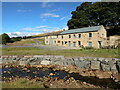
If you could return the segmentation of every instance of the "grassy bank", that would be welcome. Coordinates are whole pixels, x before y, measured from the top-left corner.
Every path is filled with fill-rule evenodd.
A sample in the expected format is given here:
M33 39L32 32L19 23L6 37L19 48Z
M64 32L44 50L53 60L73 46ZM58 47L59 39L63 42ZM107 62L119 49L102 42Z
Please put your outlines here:
M30 81L26 79L22 78L20 79L15 81L9 82L2 82L2 88L45 88L41 85L40 84L40 83L34 81Z
M99 57L114 58L120 58L119 54L118 56L119 52L118 54L118 49L84 49L70 50L59 50L55 51L45 50L38 48L24 48L20 47L22 48L18 47L20 48L15 47L12 47L8 48L1 48L2 50L2 55L57 55L72 56L77 56L88 57L86 56L91 57Z

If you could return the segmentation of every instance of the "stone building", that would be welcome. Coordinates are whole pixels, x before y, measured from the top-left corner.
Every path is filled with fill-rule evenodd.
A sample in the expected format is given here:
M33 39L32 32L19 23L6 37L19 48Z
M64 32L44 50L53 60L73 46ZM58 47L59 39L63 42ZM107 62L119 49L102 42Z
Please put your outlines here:
M100 48L104 46L106 46L107 42L106 44L107 38L107 33L105 29L102 25L98 26L95 26L82 28L67 30L60 33L56 35L50 35L45 37L45 44L54 45L60 46L73 47L89 47Z

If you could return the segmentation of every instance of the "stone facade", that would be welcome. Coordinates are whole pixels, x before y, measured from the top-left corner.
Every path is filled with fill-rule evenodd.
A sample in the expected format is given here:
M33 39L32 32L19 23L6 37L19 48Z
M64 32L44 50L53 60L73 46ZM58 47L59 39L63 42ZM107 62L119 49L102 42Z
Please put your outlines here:
M60 56L40 55L34 55L32 56L2 56L0 59L1 61L2 59L2 63L6 63L10 62L11 63L16 62L20 64L21 65L38 65L42 64L46 65L50 64L53 65L57 64L55 65L64 65L64 66L68 65L72 65L80 68L91 69L97 70L108 71L112 71L119 72L120 74L120 59L116 58L109 58L93 57L68 57Z
M54 45L60 46L73 47L83 47L81 46L86 47L90 47L99 48L105 45L106 43L107 37L107 33L104 27L102 26L98 29L100 30L94 31L93 31L78 33L65 34L61 35L61 34L54 36L56 35L52 36L46 36L45 39L45 44Z

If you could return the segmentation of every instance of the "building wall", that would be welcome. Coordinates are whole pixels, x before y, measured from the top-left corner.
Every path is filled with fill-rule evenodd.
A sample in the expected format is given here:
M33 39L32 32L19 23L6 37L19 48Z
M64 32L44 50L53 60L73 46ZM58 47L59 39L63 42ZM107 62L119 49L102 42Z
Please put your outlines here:
M85 46L83 47L87 47L91 44L89 43L92 42L92 47L97 48L99 48L99 44L98 41L102 42L102 45L104 45L106 40L107 40L106 30L105 30L103 26L101 29L100 27L100 30L93 32L78 33L74 34L59 35L57 36L51 36L45 37L45 42L46 44L50 44L51 46L50 42L50 38L52 38L53 42L52 46L53 45L61 46L65 46L69 47L67 46L74 47L75 46L76 47L80 47L79 44L79 40L81 43L81 45ZM92 35L92 37L89 37L89 33L93 34ZM69 39L69 35L72 37L70 38ZM81 35L81 37L78 36ZM46 43L47 42L49 43Z
M115 45L116 47L120 42L117 40L120 40L120 36L110 36L109 39L109 45L111 46Z

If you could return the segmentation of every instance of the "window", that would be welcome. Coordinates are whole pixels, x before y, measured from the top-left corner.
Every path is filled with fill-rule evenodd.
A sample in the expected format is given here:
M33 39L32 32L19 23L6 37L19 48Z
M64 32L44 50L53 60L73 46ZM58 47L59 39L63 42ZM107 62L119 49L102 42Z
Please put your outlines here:
M60 43L60 41L57 42Z
M65 41L65 44L67 44L67 41Z
M81 34L79 34L78 37L81 38Z
M48 43L48 41L45 42Z
M76 47L76 42L73 42L73 47Z
M56 43L56 41L53 42Z
M92 37L92 33L89 33L89 37Z
M74 35L73 35L75 39L76 37L75 33Z
M63 40L63 35L62 38Z
M68 45L68 46L72 46L70 44L71 42L69 40Z
M57 37L58 39L58 34Z
M69 35L69 38L71 38L71 35Z
M90 47L92 47L92 42L89 42L88 45Z
M104 37L104 34L102 34L102 37Z
M80 46L81 45L81 41L78 41L78 45Z
M48 36L46 36L46 39L48 39Z

